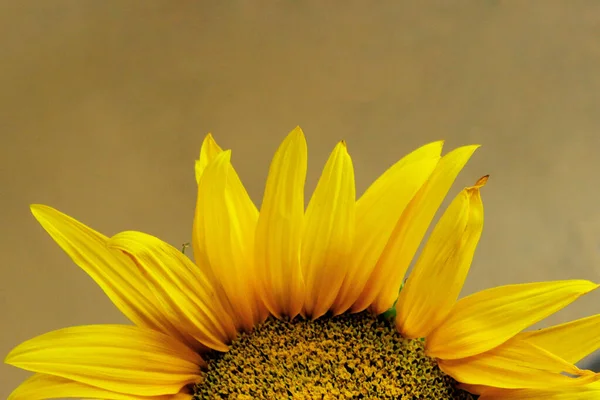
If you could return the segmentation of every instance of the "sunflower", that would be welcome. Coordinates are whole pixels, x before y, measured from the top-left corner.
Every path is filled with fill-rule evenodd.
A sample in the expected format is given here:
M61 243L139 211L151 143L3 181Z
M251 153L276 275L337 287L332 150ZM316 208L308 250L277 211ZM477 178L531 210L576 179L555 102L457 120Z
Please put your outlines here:
M182 251L150 235L129 230L109 238L49 206L32 205L33 216L74 261L93 278L133 325L94 325L65 328L38 336L17 346L4 360L9 364L36 373L10 394L9 400L80 397L119 400L220 399L470 399L479 395L481 399L597 399L600 377L573 364L600 346L600 315L537 331L523 331L599 286L586 280L555 281L501 286L458 299L482 231L483 209L480 191L487 181L487 176L459 192L438 221L405 282L404 277L435 214L457 176L478 146L464 146L441 156L442 142L429 143L406 156L387 170L356 201L353 165L344 141L338 144L329 158L305 210L304 187L307 165L307 148L303 132L297 127L283 141L272 161L260 210L252 203L230 161L230 151L223 151L209 134L204 141L195 167L198 193L192 236L194 263Z

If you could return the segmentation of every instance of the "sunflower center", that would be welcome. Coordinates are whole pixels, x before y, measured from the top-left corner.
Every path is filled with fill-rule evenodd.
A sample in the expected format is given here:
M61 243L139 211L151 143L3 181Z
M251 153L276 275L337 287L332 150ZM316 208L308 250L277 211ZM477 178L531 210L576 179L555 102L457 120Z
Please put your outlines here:
M397 332L391 322L365 312L311 321L299 318L289 321L270 318L250 333L240 335L231 345L231 349L226 353L211 353L206 356L208 367L205 380L194 388L195 399L421 399L434 399L438 400L471 399L471 395L455 387L455 381L440 370L435 361L425 355L423 342L417 339L405 339Z

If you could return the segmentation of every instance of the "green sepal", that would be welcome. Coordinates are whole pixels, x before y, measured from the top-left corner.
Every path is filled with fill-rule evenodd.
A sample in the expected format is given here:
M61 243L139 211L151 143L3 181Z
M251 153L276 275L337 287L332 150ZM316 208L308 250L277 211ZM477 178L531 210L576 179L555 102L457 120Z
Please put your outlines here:
M396 309L397 300L396 300L390 309L389 309L381 314L382 317L389 320L395 320L396 314L397 314ZM403 288L405 282L403 282L400 287L398 293L400 293Z

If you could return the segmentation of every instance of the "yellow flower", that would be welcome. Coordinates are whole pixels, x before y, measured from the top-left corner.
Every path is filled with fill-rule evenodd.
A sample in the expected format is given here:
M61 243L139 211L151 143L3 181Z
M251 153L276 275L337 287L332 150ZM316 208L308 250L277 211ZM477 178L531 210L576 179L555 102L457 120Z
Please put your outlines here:
M96 325L72 327L51 332L22 343L7 356L6 363L36 373L13 392L9 400L79 397L121 400L214 399L289 399L400 398L468 399L467 389L485 399L514 398L597 399L600 377L573 364L600 347L600 316L596 316L532 333L522 331L599 286L589 281L577 280L510 285L485 290L458 300L482 231L483 209L480 192L488 177L461 191L441 216L403 286L404 277L435 214L457 176L478 146L463 146L441 157L442 141L422 146L393 165L356 201L353 165L344 142L338 144L329 158L306 210L304 194L308 152L302 131L296 127L281 144L271 164L260 212L250 199L231 164L229 151L223 151L208 134L196 165L198 194L192 237L195 264L179 250L145 233L126 231L109 238L48 206L32 205L33 215L73 260L92 277L134 325ZM396 317L384 317L391 308Z

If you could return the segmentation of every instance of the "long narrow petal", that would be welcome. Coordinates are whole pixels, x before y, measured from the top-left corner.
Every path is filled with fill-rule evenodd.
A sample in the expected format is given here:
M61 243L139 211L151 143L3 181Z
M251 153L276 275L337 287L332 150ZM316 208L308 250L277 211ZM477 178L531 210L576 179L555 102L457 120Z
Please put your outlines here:
M203 211L199 206L199 200L201 196L201 190L200 181L206 168L217 156L223 152L221 148L216 142L210 133L205 138L202 144L199 158L196 162L195 167L195 171L198 188L196 208L194 214L192 234L192 246L195 262L211 283L219 300L224 306L229 315L233 315L233 310L228 298L227 294L221 283L219 278L213 273L207 255L204 235L203 216Z
M403 335L408 338L426 337L448 314L456 302L468 273L483 227L483 206L479 190L487 180L485 176L474 185L461 191L447 209L434 229L425 247L399 296L397 306L396 326Z
M355 238L351 256L349 260L348 271L334 306L334 311L337 315L347 310L351 305L354 312L362 311L370 305L376 293L365 286L396 224L402 213L419 189L426 181L439 161L443 141L428 144L414 151L403 158L391 167L374 182L365 192L356 203L356 225Z
M222 150L215 141L210 132L205 138L203 142L201 147L199 159L195 163L195 175L197 184L199 184L202 175L206 167Z
M516 336L547 350L571 363L576 363L587 356L600 348L600 314L592 316L535 331L523 332Z
M354 237L355 217L355 185L352 161L348 153L344 142L340 142L335 148L326 164L306 211L304 234L302 244L301 259L306 288L305 310L307 315L316 318L323 315L333 304L345 276Z
M498 389L485 391L479 398L479 400L596 400L600 398L600 386L597 382L591 384L555 389Z
M491 386L501 388L531 388L546 389L554 386L561 387L589 383L599 379L594 374L587 371L583 371L549 352L532 344L519 340L512 340L485 353L474 356L456 360L437 360L441 370L461 383ZM561 371L574 376L561 375Z
M42 374L34 374L13 391L9 396L7 400L38 400L64 398L80 398L114 400L191 400L191 394L180 393L173 395L143 396L119 393L110 391L57 376Z
M472 384L458 383L457 388L483 397L478 398L495 399L519 399L523 398L528 399L580 399L575 394L589 394L593 393L600 394L600 381L588 376L593 374L585 373L586 378L585 381L592 380L593 382L580 385L571 385L554 387L550 389L507 389L490 386ZM584 395L583 399L590 398L597 399L597 397L585 397ZM563 395L567 397L558 396Z
M192 263L181 251L153 236L139 232L128 231L117 234L111 239L108 245L119 249L130 255L137 263L144 274L164 309L164 313L170 316L170 320L177 321L177 325L205 346L220 351L228 351L227 344L237 335L235 325L216 296L213 288L203 272Z
M70 256L74 263L83 269L102 289L123 314L137 325L146 327L166 333L188 342L187 335L174 326L158 305L157 300L151 292L135 264L127 256L116 250L107 248L108 238L70 217L50 207L42 205L32 205L31 209L33 214L42 226L65 252Z
M249 331L262 317L262 302L258 296L254 258L254 240L258 211L250 199L230 162L230 151L223 151L206 168L199 183L197 213L198 219L196 227L198 233L196 239L206 258L198 263L211 272L206 274L223 288L239 327Z
M304 189L307 165L307 146L302 130L298 127L291 132L278 149L272 161L270 168L256 230L255 247L255 259L261 283L260 295L269 311L278 316L284 314L292 318L301 312L304 301L304 285L300 263L300 251L304 214Z
M459 300L444 322L427 337L426 350L428 355L444 359L454 359L467 357L487 351L507 341L521 331L563 308L581 296L597 288L596 284L583 280L569 280L510 285L488 289L471 295Z
M398 297L398 292L405 274L433 218L457 176L474 152L480 146L472 145L458 148L448 153L441 159L428 180L413 198L397 223L369 280L374 287L370 289L378 294L372 305L372 310L378 314L390 309Z
M140 327L120 325L89 325L62 329L47 333L22 343L10 352L5 361L8 364L27 370L61 377L110 391L143 396L154 396L178 393L184 386L201 380L200 366L205 364L198 354L182 343L171 337L159 332Z

